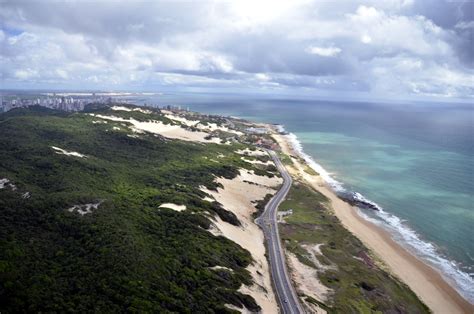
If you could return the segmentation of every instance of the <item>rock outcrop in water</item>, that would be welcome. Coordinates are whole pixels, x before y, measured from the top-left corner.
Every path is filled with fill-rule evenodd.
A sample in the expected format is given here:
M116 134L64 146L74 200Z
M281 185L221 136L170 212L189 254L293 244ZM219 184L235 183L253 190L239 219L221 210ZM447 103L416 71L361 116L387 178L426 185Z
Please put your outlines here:
M378 205L364 198L360 193L354 192L342 192L338 193L339 197L353 206L354 206L365 209L369 209L379 211L380 209Z

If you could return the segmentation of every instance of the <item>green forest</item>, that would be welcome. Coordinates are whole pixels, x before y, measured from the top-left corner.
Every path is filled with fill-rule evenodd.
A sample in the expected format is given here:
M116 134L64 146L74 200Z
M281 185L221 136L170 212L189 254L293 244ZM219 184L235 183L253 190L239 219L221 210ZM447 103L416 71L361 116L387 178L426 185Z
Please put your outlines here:
M112 114L110 109L95 105L80 113L68 113L37 107L13 110L0 116L0 179L10 180L0 191L0 312L88 312L221 313L232 312L225 303L258 312L259 307L251 296L237 292L242 283L252 285L251 277L245 268L252 262L249 252L222 236L215 236L207 231L215 214L231 224L240 225L235 215L214 202L205 201L200 186L216 189L215 177L234 178L240 168L251 167L234 151L246 147L237 143L231 145L205 144L167 139L148 132L131 138L131 130L121 122L93 123L96 119L87 113ZM150 113L114 111L112 115L139 120L154 119L173 124L156 110ZM70 209L75 205L100 204L91 213L83 215ZM179 212L158 206L167 202L186 205L187 210ZM56 153L52 146L86 155L82 158ZM233 271L212 266L224 266ZM222 155L216 162L215 155Z

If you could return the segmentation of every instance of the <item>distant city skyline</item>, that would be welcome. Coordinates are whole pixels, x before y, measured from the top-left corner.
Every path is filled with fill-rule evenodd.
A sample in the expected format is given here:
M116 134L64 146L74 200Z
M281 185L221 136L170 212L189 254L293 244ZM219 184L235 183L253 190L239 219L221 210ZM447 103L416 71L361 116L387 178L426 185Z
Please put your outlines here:
M422 1L418 0L354 1L215 1L179 2L163 1L151 2L137 1L119 4L115 1L7 1L0 3L0 88L7 89L148 91L159 92L163 91L253 93L268 95L286 95L342 99L376 99L385 100L408 99L453 101L470 100L474 97L474 3L470 1Z

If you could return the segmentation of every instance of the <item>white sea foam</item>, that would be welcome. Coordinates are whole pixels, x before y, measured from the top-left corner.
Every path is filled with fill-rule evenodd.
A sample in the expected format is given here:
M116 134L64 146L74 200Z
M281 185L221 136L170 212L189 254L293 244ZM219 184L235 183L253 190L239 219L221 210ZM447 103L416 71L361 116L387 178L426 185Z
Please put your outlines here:
M474 302L474 279L460 269L456 263L441 255L434 244L422 240L420 236L403 221L398 217L385 211L382 207L357 192L352 192L353 198L363 203L372 204L377 210L370 211L376 218L370 217L361 208L357 211L363 218L389 230L395 240L414 254L439 270L445 279L451 283L458 291L462 295L471 302ZM295 134L289 133L286 137L294 150L302 157L311 168L318 172L327 184L337 193L341 193L348 192L342 183L332 178L330 174L310 156L303 151L302 145ZM285 132L284 126L278 125L276 129L280 132Z
M305 153L301 144L295 134L291 133L286 135L293 149L305 160L307 164L317 172L325 181L328 184L337 192L341 192L345 191L343 184L339 182L331 177L329 173L321 166L315 162L313 158ZM283 130L285 129L280 126Z

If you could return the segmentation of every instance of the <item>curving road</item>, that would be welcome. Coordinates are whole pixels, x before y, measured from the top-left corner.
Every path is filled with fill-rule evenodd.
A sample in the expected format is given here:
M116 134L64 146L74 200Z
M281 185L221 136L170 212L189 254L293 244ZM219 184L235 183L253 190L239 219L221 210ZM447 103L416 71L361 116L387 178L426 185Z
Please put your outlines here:
M283 313L303 313L297 294L292 285L292 283L287 271L286 265L285 254L281 244L278 229L277 215L278 207L287 195L292 183L292 179L287 171L274 151L267 150L284 180L281 188L266 205L264 212L255 222L263 229L267 245L272 279L278 298Z

